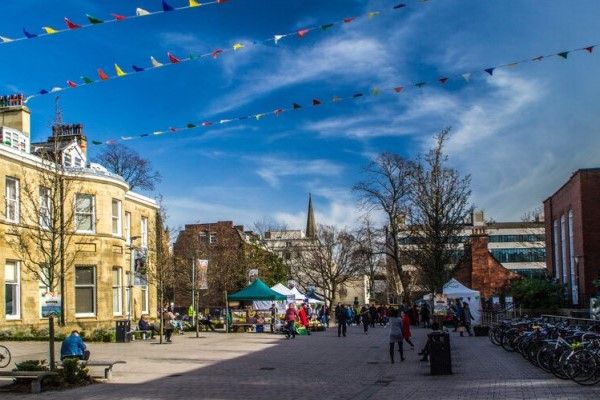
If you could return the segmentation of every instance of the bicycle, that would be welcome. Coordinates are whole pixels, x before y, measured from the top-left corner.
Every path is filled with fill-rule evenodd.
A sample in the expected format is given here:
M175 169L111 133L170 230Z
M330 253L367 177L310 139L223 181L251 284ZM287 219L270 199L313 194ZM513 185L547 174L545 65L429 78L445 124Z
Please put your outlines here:
M6 346L0 345L0 368L4 368L8 366L10 364L11 358L11 354L9 350Z

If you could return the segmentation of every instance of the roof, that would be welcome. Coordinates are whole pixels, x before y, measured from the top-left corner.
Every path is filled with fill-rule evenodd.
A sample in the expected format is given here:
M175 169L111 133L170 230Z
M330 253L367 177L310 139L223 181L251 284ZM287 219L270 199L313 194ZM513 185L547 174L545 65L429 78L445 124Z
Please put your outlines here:
M270 288L260 279L256 279L251 285L243 289L228 296L228 300L287 300L287 296L281 294L275 291Z
M547 198L543 201L544 203L551 199L555 194L559 192L571 182L577 175L581 173L600 174L600 168L582 168L584 169L579 169L573 172L569 178L556 190Z

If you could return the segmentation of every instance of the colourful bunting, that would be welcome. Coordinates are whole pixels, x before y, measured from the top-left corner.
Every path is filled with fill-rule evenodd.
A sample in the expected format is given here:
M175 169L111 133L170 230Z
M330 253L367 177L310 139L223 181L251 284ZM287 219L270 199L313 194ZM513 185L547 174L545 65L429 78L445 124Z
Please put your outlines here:
M4 43L8 43L13 41L13 39L2 36L0 36L0 42Z
M441 85L442 83L442 85L446 84L449 78L447 77L443 77L439 79L438 79Z
M23 32L25 36L25 37L29 39L35 38L39 35L31 33L24 29L23 28Z
M144 9L140 8L136 8L136 16L140 17L141 16L145 16L150 15L150 12Z
M196 128L196 125L192 124L193 123L189 123L185 126L189 129Z
M98 24L102 24L104 21L92 16L88 14L85 15L90 23L90 24L94 25ZM114 17L114 14L113 15Z
M284 109L278 108L280 109L277 109L273 111L274 115L278 117L280 114L284 112Z
M47 26L41 28L47 33L45 34L54 34L58 32L57 30L51 27L45 27Z
M393 89L396 93L400 93L403 89L403 87L401 86L396 86L398 87L394 87Z
M91 84L95 82L90 78L83 76L81 77L85 84Z
M132 69L136 72L140 72L144 71L144 68L136 66L137 65L132 65Z
M176 64L181 62L182 61L171 53L169 52L168 51L167 55L169 59L172 64Z
M539 56L531 59L533 60L531 61L542 61L544 58L544 56Z
M381 92L380 88L378 87L374 87L371 91L371 95L374 96L379 96Z
M361 93L357 93L353 95L353 99L354 98L362 97L364 95Z
M320 100L318 99L313 99L312 101L312 105L315 106L321 105L322 104Z
M95 145L100 145L103 143L100 141L92 140L92 143Z
M114 64L115 71L117 75L117 76L121 77L126 75L126 73L116 64Z
M176 10L175 9L174 7L170 5L164 0L162 0L162 7L164 12L168 12Z
M112 13L114 14L110 14L116 19L114 20L121 21L126 19L126 17L122 15L116 14Z
M233 46L233 50L236 51L237 51L243 48L244 46L243 44L239 43L235 43Z
M563 59L567 59L569 52L570 51L563 51L565 52L561 52L557 54L559 56L563 58Z
M69 87L74 88L78 86L75 82L68 80L66 81L68 82L66 82Z
M324 31L327 30L335 25L332 23L327 23L329 24L324 24L319 27Z
M471 73L465 73L461 75L463 79L467 82L469 82L471 75Z
M150 57L152 66L155 68L161 67L163 64L159 62L152 56Z
M273 38L275 44L278 44L279 41L287 35L274 35Z
M379 15L381 13L378 11L374 12L370 12L367 14L370 19L375 17Z
M108 80L109 78L107 74L100 68L97 70L99 78L102 80Z
M415 84L415 87L420 88L424 87L426 84L426 82L419 82Z
M212 122L208 121L203 121L201 125L206 127L207 126L211 126L213 125Z
M302 38L311 30L307 29L302 29L297 31L297 35Z
M81 25L77 24L73 22L67 18L65 16L64 20L66 25L68 29L73 30L73 29L77 29L81 28ZM88 17L89 19L89 16ZM91 23L91 20L90 21Z
M483 70L490 75L491 76L492 76L495 69L493 66L492 68L488 68Z
M295 110L302 108L300 104L296 103L293 103L292 108Z
M50 92L44 89L41 89L39 93L43 95L43 94L47 94Z
M221 49L217 49L212 52L211 53L211 57L214 59L216 59L219 55L223 53L223 50Z
M402 3L399 4L394 6L393 9L398 9L406 7L406 4Z
M200 4L197 0L189 0L189 6L190 8L194 7L198 7L201 6L201 2Z
M587 46L589 47L585 47L584 50L589 51L587 52L592 53L593 49L596 46Z
M350 23L354 21L355 17L349 17L351 18L347 18L343 19L343 22L346 23Z

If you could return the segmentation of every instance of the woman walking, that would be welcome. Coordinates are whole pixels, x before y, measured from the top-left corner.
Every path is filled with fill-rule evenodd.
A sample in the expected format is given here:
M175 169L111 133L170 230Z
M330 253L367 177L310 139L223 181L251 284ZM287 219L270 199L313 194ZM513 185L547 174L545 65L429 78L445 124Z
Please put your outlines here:
M408 315L405 311L401 311L402 325L402 334L403 338L411 347L411 349L414 349L414 344L411 342L410 319Z
M389 348L390 360L393 365L394 363L394 351L395 343L398 343L398 347L401 359L401 361L404 361L403 348L402 321L399 317L398 309L393 308L391 311L391 316L389 319L390 332L389 341Z
M472 332L471 331L471 321L475 319L474 318L471 313L469 304L467 302L463 302L461 321L462 326L464 326L469 336L473 336ZM459 336L463 336L463 332L461 331Z
M370 313L367 307L363 305L360 315L363 326L364 334L368 334L368 332L370 321Z
M163 313L163 326L165 334L165 338L167 343L169 343L173 340L171 340L172 334L174 330L174 324L175 316L172 312L172 311L171 307L167 307L165 311Z

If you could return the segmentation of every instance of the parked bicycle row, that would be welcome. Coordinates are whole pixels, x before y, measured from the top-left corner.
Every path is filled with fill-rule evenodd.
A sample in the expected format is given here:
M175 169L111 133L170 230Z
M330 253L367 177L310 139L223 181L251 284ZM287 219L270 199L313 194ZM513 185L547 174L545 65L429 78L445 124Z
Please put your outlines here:
M542 318L533 319L528 318L517 320L503 321L489 330L489 338L491 342L509 352L518 352L532 364L561 379L570 379L581 385L594 385L600 383L600 324L580 322L574 326L565 321L551 322Z

